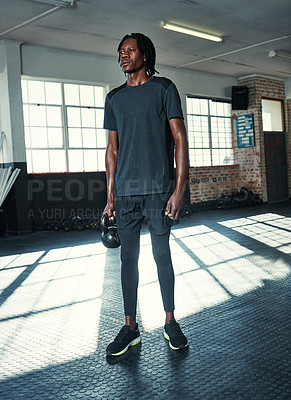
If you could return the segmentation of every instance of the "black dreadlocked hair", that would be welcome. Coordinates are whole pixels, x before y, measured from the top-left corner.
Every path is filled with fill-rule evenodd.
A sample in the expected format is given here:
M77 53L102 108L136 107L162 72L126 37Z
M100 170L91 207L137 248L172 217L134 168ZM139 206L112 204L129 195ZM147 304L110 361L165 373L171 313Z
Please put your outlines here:
M140 33L132 33L124 36L119 45L117 51L119 52L122 45L125 40L130 39L136 39L137 41L137 45L139 50L145 57L146 58L145 65L147 75L152 76L156 73L158 73L159 72L155 69L156 53L155 48L151 40L146 36ZM120 61L120 56L119 54L118 61L119 63Z

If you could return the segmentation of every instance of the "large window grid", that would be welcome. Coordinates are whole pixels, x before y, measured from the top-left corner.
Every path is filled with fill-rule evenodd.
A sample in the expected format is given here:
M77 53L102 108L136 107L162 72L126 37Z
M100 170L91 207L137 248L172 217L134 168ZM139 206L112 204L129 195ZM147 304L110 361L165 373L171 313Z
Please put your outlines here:
M187 118L188 130L189 152L190 166L205 166L226 165L233 164L234 157L233 152L233 144L231 122L231 104L228 102L202 98L187 97Z
M103 127L104 103L104 87L98 86L29 80L24 79L22 83L22 87L27 165L28 173L67 172L78 172L105 171L105 154L107 143L107 135Z

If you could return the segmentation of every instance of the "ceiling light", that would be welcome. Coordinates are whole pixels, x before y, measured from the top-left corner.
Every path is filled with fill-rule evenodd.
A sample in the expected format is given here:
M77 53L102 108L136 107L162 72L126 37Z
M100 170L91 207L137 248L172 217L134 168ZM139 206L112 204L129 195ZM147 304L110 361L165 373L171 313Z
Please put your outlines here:
M217 42L222 42L224 38L215 35L197 30L182 26L166 22L162 22L162 27L165 29L170 30L181 33L209 40Z
M76 0L34 0L34 1L42 3L44 3L57 6L66 7L70 7L74 5L75 1Z

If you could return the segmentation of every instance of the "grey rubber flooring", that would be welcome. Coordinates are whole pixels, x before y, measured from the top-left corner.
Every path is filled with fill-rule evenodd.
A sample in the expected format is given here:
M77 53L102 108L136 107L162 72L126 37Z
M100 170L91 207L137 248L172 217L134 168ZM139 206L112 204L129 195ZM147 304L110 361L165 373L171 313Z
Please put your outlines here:
M171 232L171 243L176 279L176 316L189 340L189 349L173 352L163 337L164 318L155 265L152 257L150 239L145 226L142 232L141 246L138 320L143 342L133 347L121 357L106 358L105 349L124 323L120 281L119 249L106 250L100 242L100 231L66 232L40 232L20 237L2 237L0 243L0 400L7 400L107 400L127 399L204 400L252 400L291 399L291 359L290 355L291 323L291 204L287 203L250 207L232 210L203 211L183 219Z

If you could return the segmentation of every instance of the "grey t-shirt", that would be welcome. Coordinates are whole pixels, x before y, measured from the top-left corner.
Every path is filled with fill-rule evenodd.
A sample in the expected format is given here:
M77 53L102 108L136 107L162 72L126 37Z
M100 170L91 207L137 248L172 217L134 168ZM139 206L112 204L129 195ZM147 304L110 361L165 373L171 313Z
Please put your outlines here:
M169 119L174 118L183 118L179 94L173 82L166 78L158 77L152 77L145 83L138 86L129 86L125 83L112 91L107 95L105 105L104 128L110 130L118 132L119 147L117 164L115 172L114 188L116 196L139 195L170 192L174 176L174 142L169 125Z

